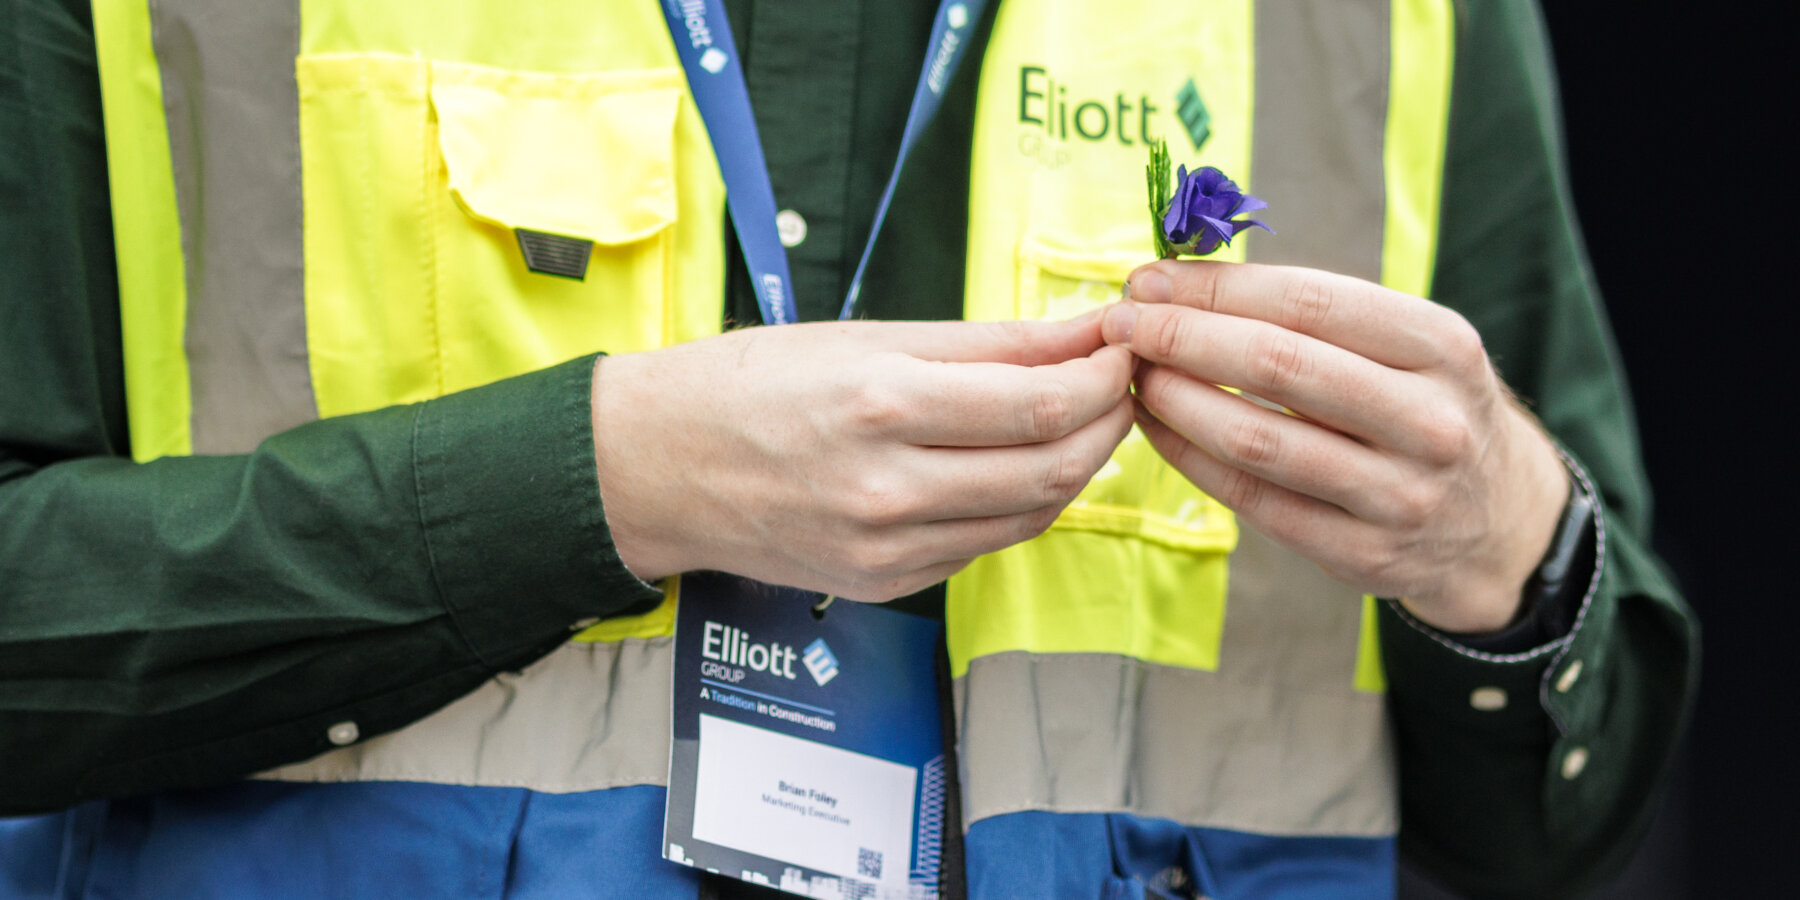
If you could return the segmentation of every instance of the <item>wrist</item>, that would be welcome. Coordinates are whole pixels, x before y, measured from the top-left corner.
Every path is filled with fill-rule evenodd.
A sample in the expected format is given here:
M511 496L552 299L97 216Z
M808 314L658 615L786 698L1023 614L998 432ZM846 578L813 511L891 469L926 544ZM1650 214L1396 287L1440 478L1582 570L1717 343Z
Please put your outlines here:
M1529 414L1509 403L1512 426L1506 458L1513 464L1500 466L1499 483L1508 486L1496 495L1489 527L1488 551L1468 561L1469 566L1449 574L1443 597L1422 600L1401 598L1409 613L1425 623L1444 632L1474 635L1497 633L1515 625L1529 614L1528 588L1552 548L1570 496L1572 478L1549 437Z
M641 448L656 441L646 431L641 393L643 354L598 357L591 384L591 414L596 472L605 520L619 561L636 577L649 583L684 570L672 549L679 545L666 534L668 527L654 516L662 503L643 494L659 482Z

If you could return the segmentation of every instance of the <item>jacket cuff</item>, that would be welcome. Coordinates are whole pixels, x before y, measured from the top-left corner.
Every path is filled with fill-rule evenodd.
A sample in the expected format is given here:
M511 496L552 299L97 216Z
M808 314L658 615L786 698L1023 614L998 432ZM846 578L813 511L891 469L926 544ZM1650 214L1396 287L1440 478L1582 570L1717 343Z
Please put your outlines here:
M1382 633L1384 662L1391 678L1406 685L1410 700L1483 731L1488 726L1506 727L1542 709L1555 724L1558 735L1567 734L1571 708L1556 697L1572 692L1585 667L1579 649L1602 647L1610 624L1610 608L1596 611L1606 569L1607 541L1605 510L1596 502L1593 512L1591 567L1578 595L1572 590L1557 598L1556 609L1532 609L1527 619L1507 631L1475 640L1437 630L1410 615L1398 601L1386 600L1389 622ZM1597 501L1598 495L1586 470L1565 451L1557 448L1578 490ZM1519 647L1512 639L1528 632L1542 639ZM1595 615L1607 622L1588 624Z
M521 648L533 647L592 623L593 618L641 612L660 600L660 594L630 573L618 559L603 512L594 459L590 385L597 356L589 355L553 367L428 401L416 407L413 442L418 513L439 595L474 656L497 670Z

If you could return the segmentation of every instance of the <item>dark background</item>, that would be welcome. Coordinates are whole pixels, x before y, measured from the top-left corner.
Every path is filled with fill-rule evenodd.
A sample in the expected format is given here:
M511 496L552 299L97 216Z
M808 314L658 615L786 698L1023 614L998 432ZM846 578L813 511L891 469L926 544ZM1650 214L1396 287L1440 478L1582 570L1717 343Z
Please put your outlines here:
M1544 2L1562 85L1572 185L1591 256L1630 377L1656 500L1656 546L1670 564L1703 622L1702 689L1686 752L1653 831L1632 865L1602 898L1796 897L1800 800L1797 788L1792 667L1798 666L1792 513L1799 506L1787 429L1797 378L1795 291L1777 273L1795 262L1791 144L1785 126L1796 117L1795 32L1744 4L1587 4ZM1410 876L1401 896L1420 900L1446 896Z

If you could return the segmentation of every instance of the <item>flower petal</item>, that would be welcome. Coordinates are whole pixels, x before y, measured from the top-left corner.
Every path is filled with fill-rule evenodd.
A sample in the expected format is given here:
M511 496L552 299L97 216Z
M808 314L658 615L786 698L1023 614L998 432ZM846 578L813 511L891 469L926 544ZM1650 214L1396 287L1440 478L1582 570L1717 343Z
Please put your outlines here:
M1246 219L1241 220L1233 220L1234 234L1242 231L1251 227L1259 227L1271 234L1275 234L1274 230L1260 220Z
M1244 213L1265 209L1268 208L1268 204L1256 196L1249 194L1243 194L1241 197L1241 202L1238 209L1233 212Z
M1188 216L1186 210L1178 203L1172 203L1162 220L1163 231L1172 243L1181 243L1185 241L1188 230L1187 224Z
M1206 225L1206 229L1209 234L1217 234L1222 241L1228 245L1231 237L1236 234L1236 229L1233 227L1234 223L1206 215L1203 219Z

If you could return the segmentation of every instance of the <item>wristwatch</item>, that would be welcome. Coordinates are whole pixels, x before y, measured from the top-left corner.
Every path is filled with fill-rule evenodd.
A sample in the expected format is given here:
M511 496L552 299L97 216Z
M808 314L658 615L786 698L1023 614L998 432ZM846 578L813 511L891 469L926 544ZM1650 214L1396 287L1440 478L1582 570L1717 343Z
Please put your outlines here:
M1572 465L1569 472L1570 493L1546 554L1525 586L1521 604L1525 615L1539 618L1556 637L1567 632L1580 599L1584 595L1592 574L1592 555L1596 502L1586 487L1585 478ZM1544 621L1543 613L1551 613L1550 621Z

